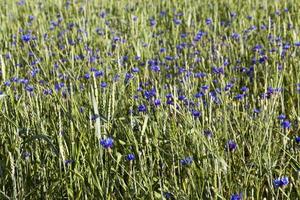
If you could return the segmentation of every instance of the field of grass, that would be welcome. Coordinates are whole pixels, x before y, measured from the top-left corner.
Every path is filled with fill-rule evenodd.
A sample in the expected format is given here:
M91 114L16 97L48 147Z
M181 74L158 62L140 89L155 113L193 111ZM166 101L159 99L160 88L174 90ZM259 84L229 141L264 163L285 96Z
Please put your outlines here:
M300 12L300 1L296 0L200 0L55 0L51 1L33 0L0 0L0 199L101 199L105 200L198 199L242 200L300 199Z

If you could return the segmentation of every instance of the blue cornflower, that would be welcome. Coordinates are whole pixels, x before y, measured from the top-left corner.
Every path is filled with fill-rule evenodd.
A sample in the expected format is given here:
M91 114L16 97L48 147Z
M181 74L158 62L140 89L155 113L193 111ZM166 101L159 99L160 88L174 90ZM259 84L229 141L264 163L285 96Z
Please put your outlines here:
M173 98L168 98L166 102L168 105L173 105Z
M283 120L286 119L286 115L282 114L281 113L278 117L279 120Z
M159 72L160 71L160 67L157 65L152 65L151 68L152 71Z
M245 94L237 94L234 98L237 100L242 100L244 98Z
M130 161L135 160L135 155L131 153L126 156L126 160Z
M88 73L87 72L84 76L85 79L89 79L90 78L90 74Z
M256 45L251 49L254 51L259 51L264 47L262 45L258 44Z
M106 149L111 148L113 147L114 141L111 137L107 137L109 138L103 139L100 140L100 145L101 143L102 147Z
M195 98L199 98L204 96L205 94L202 92L197 92L199 93L195 94Z
M136 16L132 16L132 20L135 21L137 21L138 17Z
M43 92L44 95L51 95L53 93L52 89L44 89Z
M58 91L66 85L62 82L60 83L56 83L55 86L54 86L56 91Z
M195 118L199 118L201 116L201 112L197 111L198 110L193 110L192 113Z
M226 149L230 151L232 151L236 150L237 146L236 142L232 140L229 140L226 145Z
M138 111L141 112L146 112L147 110L147 109L146 105L142 104L138 106Z
M212 23L212 19L211 18L207 18L205 21L207 25L213 24Z
M172 193L168 192L164 192L164 196L166 199L170 199L174 197L174 195Z
M95 72L94 70L94 74L96 78L104 75L104 73L105 72L101 71L96 70Z
M233 194L230 198L230 200L242 200L242 195L240 194Z
M181 24L181 20L176 18L173 19L173 20L176 25L180 25Z
M242 92L247 92L249 89L245 86L244 85L241 89Z
M183 166L187 165L191 165L193 161L193 158L191 157L186 157L182 159L181 158L180 162Z
M212 72L215 74L224 74L224 68L222 67L217 68L219 67L212 67Z
M135 73L137 73L141 70L137 67L133 67L135 68L132 68L132 72Z
M27 85L29 81L30 80L26 79L21 78L20 80L19 78L19 83L26 85Z
M200 30L196 35L194 38L195 43L196 42L200 41L205 34L206 33Z
M134 77L134 75L130 73L126 73L125 76L125 82L127 82Z
M203 134L207 137L210 138L211 138L213 134L211 130L204 130Z
M199 73L195 73L194 76L196 78L203 78L207 75L203 72L197 72Z
M22 41L27 42L29 42L32 38L30 34L26 34L21 36Z
M295 139L296 143L300 143L300 136L296 136Z
M232 39L237 40L240 38L240 34L236 33L232 33L231 36Z
M234 18L235 17L237 16L237 13L235 12L230 12L230 17Z
M288 185L289 181L288 177L281 177L283 178L278 178L273 181L274 187L276 188Z
M107 83L105 82L101 82L100 86L103 88L106 88L107 87Z
M30 85L27 85L25 88L27 91L32 92L34 91L34 87Z
M161 103L160 99L155 99L154 101L154 105L157 106L161 105Z
M233 83L230 83L226 84L226 85L224 89L225 91L229 91L233 86Z
M166 48L160 48L159 52L162 53L166 52Z
M166 99L167 97L168 99L173 97L174 96L170 93L166 95Z
M157 23L155 19L152 18L148 21L150 21L150 26L152 26L152 27L156 25Z
M287 120L286 120L282 122L281 125L284 129L289 129L291 127L291 123Z
M201 86L201 89L205 91L209 89L209 86L207 85L203 85L205 86Z
M263 63L268 60L268 57L265 55L264 55L260 57L258 61L260 62L258 63Z
M178 100L181 101L185 100L186 99L185 95L180 95L179 97L178 95Z
M67 166L75 162L74 160L65 160L64 164L65 162L65 166L66 164Z
M259 112L260 114L261 110L257 108L256 108L252 111L254 111L254 113L258 114Z
M31 154L32 153L26 151L22 153L22 157L27 160L30 158Z

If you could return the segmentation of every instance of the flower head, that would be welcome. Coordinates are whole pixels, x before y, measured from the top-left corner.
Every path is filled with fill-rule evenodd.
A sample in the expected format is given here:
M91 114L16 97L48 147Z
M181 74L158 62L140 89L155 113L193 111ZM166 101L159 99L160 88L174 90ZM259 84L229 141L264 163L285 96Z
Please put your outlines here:
M101 143L102 147L106 149L111 148L113 147L114 141L111 137L107 137L109 138L103 139L100 140L100 145Z
M237 146L236 142L232 140L229 140L226 145L226 149L230 151L232 151L236 150Z
M281 125L284 129L289 129L291 127L291 123L287 120L286 120L282 122Z
M287 117L283 114L280 114L278 117L279 120L283 120Z
M147 109L146 105L142 104L138 106L138 111L141 112L146 112L147 110Z
M182 159L181 158L180 162L183 166L187 165L191 165L193 161L193 158L191 157L186 157Z
M296 143L300 143L300 136L296 136L295 139Z
M213 135L212 131L210 130L204 130L203 133L206 137L211 138Z
M126 156L126 160L130 161L135 160L135 155L131 153Z
M29 42L32 38L30 34L26 34L21 36L22 41L27 42Z
M282 178L278 178L273 181L274 186L275 188L282 187L288 185L289 181L288 177L280 177Z
M201 116L201 112L197 111L198 110L194 110L193 109L192 114L194 117L195 118L199 118Z
M230 200L242 200L242 195L240 194L233 194L230 198Z

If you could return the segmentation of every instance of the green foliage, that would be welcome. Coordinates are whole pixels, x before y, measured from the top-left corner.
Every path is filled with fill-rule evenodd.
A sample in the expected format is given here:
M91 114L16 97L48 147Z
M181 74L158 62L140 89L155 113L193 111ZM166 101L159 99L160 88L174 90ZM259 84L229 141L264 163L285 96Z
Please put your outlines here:
M222 0L218 1L170 0L133 1L117 0L40 1L34 0L22 1L10 1L0 0L0 76L0 135L0 199L165 199L170 195L169 199L230 199L231 194L242 193L243 199L300 199L300 186L299 175L300 163L299 144L294 139L299 133L300 98L295 85L300 82L299 58L300 48L293 44L299 41L300 16L299 11L300 1L294 0L237 1L233 0ZM161 106L156 107L143 97L143 92L138 92L139 86L148 81L145 91L156 87L156 98L161 99ZM178 90L184 91L185 97L195 102L195 108L202 114L198 119L191 114L191 108L178 99ZM275 53L267 52L267 62L252 64L252 58L261 58L258 52L253 51L253 47L260 44L266 52L276 47ZM163 60L166 64L159 73L150 69L147 64L150 59ZM283 112L292 123L291 129L283 129L277 117ZM274 188L273 179L284 176L289 177L289 184L284 187ZM230 63L221 75L211 73L211 67L222 66L227 59ZM114 147L106 149L100 145L100 140L108 137L114 138ZM284 89L280 92L274 92L270 98L264 99L260 96L267 91L268 87ZM235 98L243 86L248 86L247 96L240 101ZM27 85L11 81L11 86L5 86L5 82L14 78L30 80ZM215 103L208 93L218 88L223 91L216 96L220 103ZM195 97L203 85L210 85L209 89L201 99ZM237 143L236 151L228 151L225 146L230 139ZM131 73L134 67L139 67L139 71L130 81L125 78L127 73ZM22 35L29 33L36 38L28 42L22 41ZM267 39L270 35L281 38L282 43L272 43ZM180 161L190 155L193 159L192 164L186 166ZM173 105L166 105L166 94L172 94L174 98ZM199 31L206 32L199 42L192 41ZM179 51L176 46L185 42L193 46ZM252 65L254 69L251 78L243 71L243 67L248 70ZM230 93L223 90L229 82L235 82ZM281 54L286 43L291 45L283 59ZM137 112L140 104L147 105L147 112ZM205 78L194 78L197 72L207 73ZM99 78L90 69L95 68L103 73ZM132 152L135 156L135 160L130 161L125 157ZM64 86L56 92L55 85L62 82ZM176 25L173 21L177 15L182 25ZM154 28L150 26L150 18L157 20ZM213 19L211 26L204 23L207 18ZM239 39L232 39L233 32L241 35ZM203 133L209 129L213 137L208 137ZM52 95L44 95L47 89L52 89ZM30 73L36 69L40 71L34 76ZM29 91L28 85L34 86L34 92ZM252 111L258 108L261 112L256 114ZM93 63L93 52L98 56ZM166 52L159 53L161 48L166 48ZM172 56L172 60L165 60L166 56ZM90 78L83 78L86 73L90 74ZM107 83L106 87L100 86L103 82ZM236 11L236 18L230 15ZM34 16L33 21L29 20L29 16ZM192 73L189 79L186 72ZM100 17L105 10L106 16ZM85 59L78 59L83 54ZM185 70L180 73L180 66ZM280 64L284 69L278 70ZM186 33L186 38L180 36ZM134 58L139 55L140 60Z

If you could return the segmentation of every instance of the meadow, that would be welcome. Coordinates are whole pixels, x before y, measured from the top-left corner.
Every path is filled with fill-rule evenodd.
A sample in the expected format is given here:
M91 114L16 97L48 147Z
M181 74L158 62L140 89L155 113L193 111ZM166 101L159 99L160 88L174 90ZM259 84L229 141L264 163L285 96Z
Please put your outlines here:
M43 1L39 0L0 0L0 199L97 199L110 200L129 199L154 200L158 199L195 200L199 199L242 200L300 199L300 29L300 0L220 0L216 1L204 0L62 0Z

